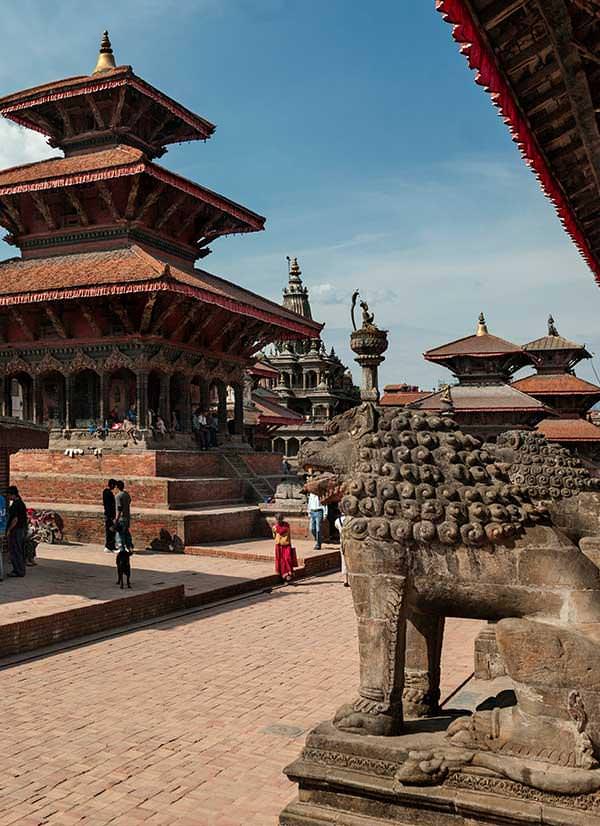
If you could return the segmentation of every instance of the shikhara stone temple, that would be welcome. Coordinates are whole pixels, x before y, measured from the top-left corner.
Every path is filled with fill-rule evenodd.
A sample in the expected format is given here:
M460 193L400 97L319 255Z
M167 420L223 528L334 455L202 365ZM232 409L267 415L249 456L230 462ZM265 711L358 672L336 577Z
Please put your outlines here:
M299 419L278 426L270 444L274 451L292 459L296 456L301 446L309 441L322 438L326 424L335 416L356 405L358 396L351 374L332 347L328 354L323 340L314 336L310 338L277 341L268 355L261 354L259 368L263 373L260 383L264 389L273 391L284 406ZM300 268L297 258L290 258L288 282L283 292L283 307L311 321L312 313L308 288L302 281ZM276 373L269 375L268 368L272 368Z
M278 456L255 457L243 440L244 376L259 351L271 341L318 339L322 325L195 266L220 236L263 230L264 217L155 163L172 143L210 139L215 127L136 75L129 65L117 66L108 37L105 33L93 73L48 83L0 98L0 115L42 134L64 155L0 172L0 221L20 256L0 262L0 414L19 417L50 428L50 452L20 453L13 463L13 477L29 501L42 504L61 501L70 538L97 539L98 485L106 475L133 478L131 494L137 506L154 509L140 521L140 542L159 547L181 547L217 531L208 513L194 513L194 506L215 503L227 506L221 539L261 532L258 510L246 507L246 500L263 500L274 488L263 476L280 472ZM219 455L204 456L193 451L192 412L211 410L218 424Z

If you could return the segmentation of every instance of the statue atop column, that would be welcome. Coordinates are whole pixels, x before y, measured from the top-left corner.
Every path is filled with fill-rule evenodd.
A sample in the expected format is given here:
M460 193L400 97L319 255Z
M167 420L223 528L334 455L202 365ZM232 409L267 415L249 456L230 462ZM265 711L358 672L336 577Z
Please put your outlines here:
M356 360L362 369L361 396L362 401L379 402L378 375L378 367L384 360L383 353L387 350L388 344L387 331L378 328L374 320L374 313L370 311L366 301L360 301L360 306L362 313L362 327L357 328L355 315L356 307L359 296L359 290L355 290L352 296L351 305L351 316L353 328L350 339L350 347L356 355Z

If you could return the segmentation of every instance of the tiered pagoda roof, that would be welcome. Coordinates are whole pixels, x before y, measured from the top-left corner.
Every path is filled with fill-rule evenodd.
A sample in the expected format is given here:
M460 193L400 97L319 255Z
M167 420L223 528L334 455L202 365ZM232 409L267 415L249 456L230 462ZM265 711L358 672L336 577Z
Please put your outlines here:
M514 372L532 361L521 347L489 333L483 313L480 313L476 333L430 350L424 353L424 358L428 361L442 365L453 372L461 384L491 384L506 382Z
M563 224L600 283L600 228L598 222L600 211L600 74L598 70L598 44L600 36L600 18L597 0L437 0L437 8L453 26L453 34L476 74L476 82L487 89L509 128L527 164L532 167L545 193L553 203Z
M117 328L131 336L160 335L175 343L209 349L214 345L234 357L247 358L268 342L319 337L321 325L194 266L195 260L210 253L208 244L223 235L261 230L266 219L231 200L162 167L153 161L173 142L208 139L215 127L139 78L129 66L116 66L110 43L105 32L96 69L91 75L65 79L0 98L0 115L47 135L50 143L65 152L63 156L0 171L0 223L10 232L6 240L21 249L21 257L0 262L0 307L28 305L21 313L0 315L0 343L35 342L49 323L62 339L95 339ZM92 312L80 302L95 298L105 301ZM119 307L109 304L119 296Z

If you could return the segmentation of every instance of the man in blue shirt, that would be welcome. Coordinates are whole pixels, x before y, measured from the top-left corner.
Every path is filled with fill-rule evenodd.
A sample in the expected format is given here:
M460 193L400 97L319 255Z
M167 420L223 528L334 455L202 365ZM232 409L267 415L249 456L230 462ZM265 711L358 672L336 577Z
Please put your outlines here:
M322 504L318 496L313 493L309 493L307 510L310 522L310 530L315 541L314 549L321 549L322 537L322 524L323 520L327 515L327 506Z

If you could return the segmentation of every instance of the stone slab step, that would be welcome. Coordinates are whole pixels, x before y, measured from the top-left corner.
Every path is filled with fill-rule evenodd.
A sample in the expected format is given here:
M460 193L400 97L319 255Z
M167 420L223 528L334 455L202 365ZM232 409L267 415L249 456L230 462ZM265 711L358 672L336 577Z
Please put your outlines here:
M221 503L237 504L244 501L248 493L247 485L243 480L222 477L173 479L137 476L125 475L119 478L124 478L133 503L141 507L178 509ZM11 471L11 481L18 486L25 501L32 500L50 501L57 500L79 504L100 504L106 479L103 475L70 475L42 472Z

